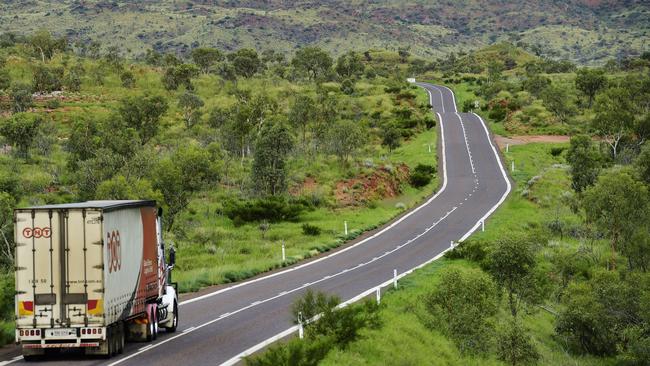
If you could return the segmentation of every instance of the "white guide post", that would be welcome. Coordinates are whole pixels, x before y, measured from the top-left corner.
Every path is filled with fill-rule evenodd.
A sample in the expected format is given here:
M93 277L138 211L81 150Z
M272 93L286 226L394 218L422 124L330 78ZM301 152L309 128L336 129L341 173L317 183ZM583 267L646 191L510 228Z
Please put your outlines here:
M485 223L483 219L481 222L482 233L483 232L485 231Z
M282 261L285 262L286 260L286 255L285 244L283 240L281 248L282 250Z
M348 226L347 221L344 221L344 230L346 237L348 234Z
M376 298L377 304L380 304L381 298L381 288L379 287L377 287L376 292Z
M397 289L397 271L398 270L394 269L393 274L393 284L395 289Z

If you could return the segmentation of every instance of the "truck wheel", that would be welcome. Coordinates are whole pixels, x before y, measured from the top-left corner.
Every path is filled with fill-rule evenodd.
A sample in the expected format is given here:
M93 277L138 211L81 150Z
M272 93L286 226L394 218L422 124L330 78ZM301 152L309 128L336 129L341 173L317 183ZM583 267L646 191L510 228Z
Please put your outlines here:
M156 339L157 334L156 333L156 315L155 317L156 312L157 312L155 307L152 307L150 312L151 313L147 314L148 318L147 331L146 338L147 342L150 342Z
M122 354L124 350L125 344L125 331L124 324L119 322L118 327L118 348L117 353Z
M109 326L107 334L106 343L107 341L107 352L106 357L108 358L112 357L115 353L115 327L113 326Z
M173 308L173 316L172 325L169 327L165 327L166 331L172 333L176 331L178 323L178 306L176 301L174 301Z

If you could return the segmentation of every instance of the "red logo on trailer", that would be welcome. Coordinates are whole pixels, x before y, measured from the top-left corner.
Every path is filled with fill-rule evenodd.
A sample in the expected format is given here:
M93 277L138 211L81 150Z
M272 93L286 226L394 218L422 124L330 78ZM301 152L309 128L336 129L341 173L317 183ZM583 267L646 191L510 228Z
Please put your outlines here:
M107 262L109 270L109 273L117 271L121 269L121 248L120 235L119 230L107 233L107 254L108 252Z
M51 234L51 230L49 227L39 228L41 227L36 227L32 228L28 227L24 229L22 233L24 237L28 239L32 238L32 237L37 239L42 238L50 238Z

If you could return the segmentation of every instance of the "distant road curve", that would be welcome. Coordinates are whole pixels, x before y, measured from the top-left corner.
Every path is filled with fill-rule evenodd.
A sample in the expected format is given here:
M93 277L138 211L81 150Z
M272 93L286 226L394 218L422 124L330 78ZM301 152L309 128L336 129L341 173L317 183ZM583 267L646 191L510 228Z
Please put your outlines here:
M392 283L395 270L399 278L442 256L450 247L450 243L464 240L481 226L481 222L488 218L505 199L511 190L511 184L484 121L476 114L458 113L453 92L448 88L425 83L416 83L428 92L431 103L439 121L442 186L435 195L422 204L367 238L318 259L181 302L179 330L173 334L161 333L155 343L128 343L124 354L109 360L67 356L57 357L43 364L52 365L234 365L243 357L295 332L298 328L291 322L290 305L309 288L339 295L346 305L375 292L377 287L384 287ZM13 354L0 364L24 362Z

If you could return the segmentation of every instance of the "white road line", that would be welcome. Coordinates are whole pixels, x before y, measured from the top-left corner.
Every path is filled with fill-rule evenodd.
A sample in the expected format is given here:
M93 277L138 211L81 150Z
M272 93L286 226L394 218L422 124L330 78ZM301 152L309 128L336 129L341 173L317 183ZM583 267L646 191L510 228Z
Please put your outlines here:
M443 172L443 186L434 196L418 207L378 233L350 247L317 260L285 271L274 274L241 284L193 299L186 301L180 304L185 304L216 295L230 289L289 272L327 258L361 244L381 234L431 202L445 190L447 184L446 151L444 132L444 125L442 122L442 118L438 112L440 120L442 150ZM259 301L230 313L224 314L217 318L209 321L177 335L154 344L147 348L127 356L112 363L108 366L114 366L134 357L146 351L154 348L214 323L225 318L236 314L261 304L271 301L287 294L292 293L305 287L302 286L278 295ZM223 365L230 365L239 362L241 358L258 350L275 341L295 332L298 328L294 326L250 348L222 364ZM407 243L397 247L368 262L360 264L357 268L364 266L382 258L411 243L425 234L442 221L458 208L454 207L447 214ZM341 304L340 307L345 306L362 298L375 291L377 287L374 287L361 294ZM439 258L449 249L445 250L428 261L398 276L400 278L429 263ZM345 269L340 272L333 275L330 278L339 276L353 269ZM380 286L382 287L393 282L393 277ZM327 280L324 278L307 285L312 285ZM425 88L429 94L432 103L432 96L431 91ZM508 193L510 186L508 181ZM496 208L494 206L490 213Z
M472 171L472 172L476 177L476 172L474 164L469 145L465 127L461 117L459 113L455 113L458 118L459 118L460 124L462 128L466 147Z
M21 355L17 356L16 356L10 360L0 362L0 366L8 365L9 364L19 361L23 359L23 356Z
M495 149L486 126L482 119L479 118L486 132L486 135L494 153L500 169L505 180L507 187L506 191L499 201L478 221L476 225L469 230L458 242L463 241L478 229L479 225L497 209L503 202L511 190L511 186L508 178L502 165L500 158ZM246 357L274 342L291 334L298 329L294 326L244 351L221 364L221 366L232 366L239 362ZM393 283L394 279L392 278L387 281L362 293L351 299L339 305L339 307L344 307L361 299L375 292L377 287L384 287ZM399 279L411 273L415 270L419 269L436 260L443 256L451 248L447 248L433 258L410 270L403 273L396 278ZM446 154L444 142L444 132L442 118L440 119L442 133L443 153L443 167L446 167L445 158ZM446 168L444 172L445 186L446 184ZM431 92L425 88L429 94L432 99ZM457 208L455 207L451 212ZM450 214L449 212L445 217Z

